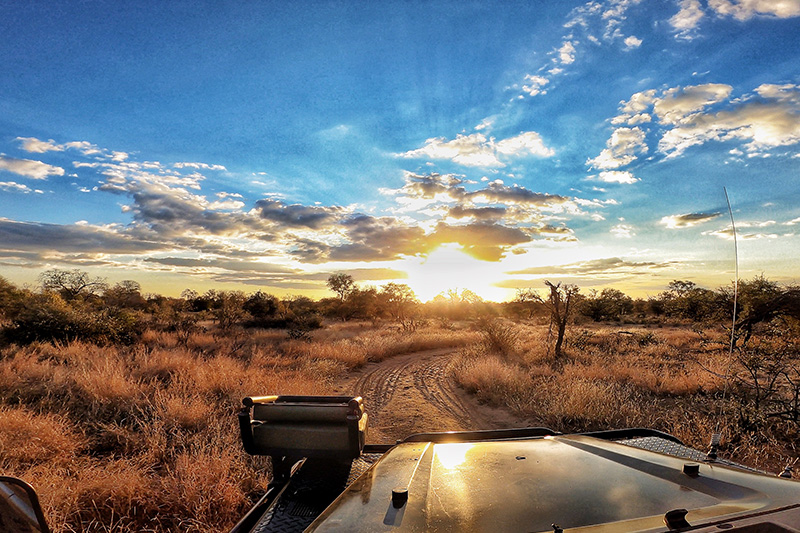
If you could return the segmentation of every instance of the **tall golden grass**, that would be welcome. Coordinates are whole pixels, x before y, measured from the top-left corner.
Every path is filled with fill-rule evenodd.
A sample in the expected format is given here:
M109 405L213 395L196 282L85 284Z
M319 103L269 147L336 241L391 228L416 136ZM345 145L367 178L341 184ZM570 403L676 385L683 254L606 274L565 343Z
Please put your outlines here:
M270 474L267 459L248 457L241 448L235 416L245 396L263 394L331 394L333 381L349 370L393 354L474 342L474 331L455 332L429 328L403 334L391 328L348 323L316 331L310 341L289 340L284 332L257 330L222 333L198 331L182 343L174 333L146 330L138 344L129 347L103 346L79 342L61 344L35 343L24 347L8 346L0 350L0 472L24 478L37 487L52 529L57 532L132 531L224 531L230 529L264 491Z
M565 359L556 361L548 349L551 344L546 326L517 325L513 343L501 350L486 343L470 346L462 350L453 373L456 382L483 402L508 408L535 424L565 432L578 432L627 427L647 427L672 433L691 446L705 450L712 433L719 430L724 434L727 456L755 467L777 470L797 456L798 429L776 423L767 431L748 433L737 426L737 414L731 391L723 392L731 360L723 343L708 343L706 334L679 327L621 330L604 327L576 328L569 333Z
M35 343L25 347L9 346L0 349L0 471L25 478L36 486L54 532L137 531L225 531L232 526L264 491L270 475L268 460L247 456L241 448L235 417L242 397L255 394L332 394L334 383L352 369L396 354L450 347L461 347L453 378L481 401L508 408L533 424L567 432L639 426L665 430L702 449L719 422L726 437L726 455L754 466L776 468L790 452L796 433L739 433L729 418L720 417L718 406L728 359L722 346L706 342L701 334L682 328L633 329L626 331L600 327L577 328L569 332L565 360L553 360L546 327L506 322L459 328L423 327L412 333L368 323L335 323L313 333L310 340L289 340L285 332L258 330L222 333L197 331L182 343L173 332L146 331L137 345L122 347L75 342L63 344Z

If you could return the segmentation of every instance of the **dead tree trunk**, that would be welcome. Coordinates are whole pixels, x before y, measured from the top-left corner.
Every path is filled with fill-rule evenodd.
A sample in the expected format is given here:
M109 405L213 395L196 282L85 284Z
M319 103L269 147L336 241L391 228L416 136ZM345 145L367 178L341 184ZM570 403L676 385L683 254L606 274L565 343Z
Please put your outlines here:
M566 285L562 286L560 282L555 285L548 281L544 282L550 289L550 293L547 303L551 316L551 329L555 325L557 334L554 349L554 356L557 361L561 359L563 354L562 349L567 325L571 309L570 309L573 296L579 291L578 287L574 285Z

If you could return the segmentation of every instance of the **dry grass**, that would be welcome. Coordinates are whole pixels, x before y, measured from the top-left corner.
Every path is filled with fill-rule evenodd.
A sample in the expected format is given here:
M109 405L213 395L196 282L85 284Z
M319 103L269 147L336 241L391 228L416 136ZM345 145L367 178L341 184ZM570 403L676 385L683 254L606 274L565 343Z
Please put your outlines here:
M486 329L422 327L412 334L364 323L338 323L313 333L310 341L288 340L285 333L262 330L235 332L225 337L199 330L180 343L174 333L146 331L140 343L130 347L98 346L78 342L61 345L35 343L24 348L10 346L0 349L0 469L35 483L55 532L134 531L223 531L229 529L264 490L270 473L264 460L247 456L241 449L235 417L242 397L255 394L331 394L333 383L352 369L396 354L461 346L461 356L455 367L455 378L482 401L509 408L535 423L566 431L645 425L671 432L689 444L703 449L714 424L721 379L726 360L719 348L702 342L698 333L674 328L631 330L625 333L605 328L571 331L566 360L556 363L547 349L547 327L518 324L506 342L487 342ZM728 455L753 465L774 467L787 447L774 433L757 437L738 433L727 419L723 423ZM502 345L502 354L491 351Z
M736 413L729 400L723 407L721 401L729 359L723 343L706 343L706 337L718 335L710 331L706 334L679 328L630 329L623 331L600 327L575 329L569 333L565 360L555 362L548 348L547 327L518 325L517 338L518 349L501 351L485 343L464 349L453 374L457 382L483 402L507 407L536 424L565 432L575 432L627 427L648 427L672 433L691 445L705 450L711 434L719 426L725 438L725 451L729 457L754 466L777 469L798 452L791 444L797 429L772 427L761 432L758 446L753 446L754 435L745 435L736 425Z
M24 347L8 346L0 350L0 466L4 473L21 476L36 485L52 528L57 532L131 531L224 531L233 526L265 488L269 473L265 460L247 456L241 448L235 416L243 396L262 394L330 394L332 381L365 362L409 351L461 345L477 340L473 332L421 328L418 332L402 334L393 328L350 323L315 332L311 342L287 340L286 333L261 330L232 332L225 336L199 330L180 343L175 333L145 331L139 344L130 347L100 346L79 342L58 345L37 343Z

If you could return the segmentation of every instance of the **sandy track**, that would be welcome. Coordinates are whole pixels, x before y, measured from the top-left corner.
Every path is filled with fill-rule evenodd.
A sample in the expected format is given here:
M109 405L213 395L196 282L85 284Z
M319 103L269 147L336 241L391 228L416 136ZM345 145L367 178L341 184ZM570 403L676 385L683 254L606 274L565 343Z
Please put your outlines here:
M340 394L363 396L370 419L369 442L390 442L414 433L437 431L492 429L510 427L522 427L528 424L505 411L478 404L476 400L457 387L452 379L451 371L456 355L456 349L447 348L394 356L378 363L370 363L353 373L335 387Z

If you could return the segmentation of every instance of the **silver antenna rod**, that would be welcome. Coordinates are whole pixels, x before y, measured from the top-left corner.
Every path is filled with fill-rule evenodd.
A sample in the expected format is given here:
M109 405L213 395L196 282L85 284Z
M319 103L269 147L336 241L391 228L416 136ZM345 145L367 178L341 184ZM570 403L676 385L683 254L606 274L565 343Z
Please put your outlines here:
M726 188L723 188L730 217L734 243L734 289L733 308L731 332L728 357L728 363L726 367L725 382L722 401L722 408L724 413L724 405L727 395L728 387L730 379L730 370L735 342L735 330L737 314L739 269L738 264L738 245L736 228L730 200ZM718 417L715 431L712 435L710 445L710 449L705 460L711 461L715 461L717 457L717 452L721 439L721 435L719 430L720 420Z

